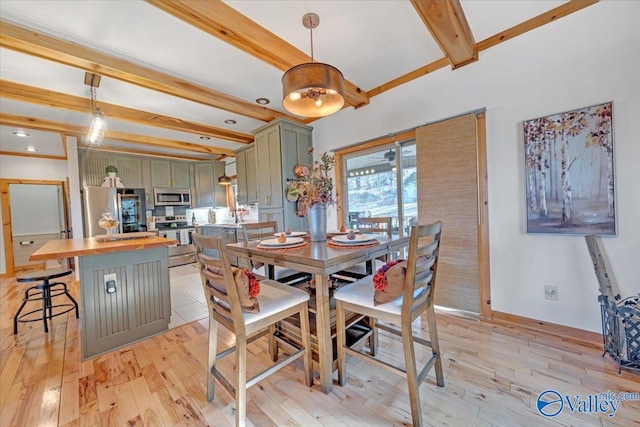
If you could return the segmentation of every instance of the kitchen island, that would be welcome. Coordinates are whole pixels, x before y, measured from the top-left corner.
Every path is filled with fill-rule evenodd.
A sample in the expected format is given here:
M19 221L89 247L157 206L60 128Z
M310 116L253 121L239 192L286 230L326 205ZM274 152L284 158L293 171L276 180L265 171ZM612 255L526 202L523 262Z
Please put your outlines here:
M95 238L50 240L30 256L30 261L36 261L74 257L79 257L77 268L80 282L81 314L81 338L82 358L86 359L162 332L167 331L171 313L168 264L168 246L177 244L176 240L164 238L152 235L122 240L99 241Z

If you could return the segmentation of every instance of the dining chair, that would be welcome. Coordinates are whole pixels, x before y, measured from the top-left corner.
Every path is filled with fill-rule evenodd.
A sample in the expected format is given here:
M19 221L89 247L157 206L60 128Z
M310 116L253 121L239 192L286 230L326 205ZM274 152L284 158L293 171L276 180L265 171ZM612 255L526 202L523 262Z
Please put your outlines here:
M379 268L380 268L389 257L387 254L383 258L357 264L340 271L333 274L334 277L350 281L356 281L374 273ZM364 217L355 219L356 229L366 234L382 234L391 238L393 233L392 224L392 217Z
M272 280L259 281L259 294L251 293L252 285L246 286L246 282L238 283L238 278L245 274L242 270L231 266L225 244L221 237L206 237L199 234L193 234L196 256L209 311L209 326L207 380L207 400L212 401L215 396L215 378L236 400L236 426L244 426L246 422L247 389L302 356L305 382L309 386L313 384L308 304L309 296L307 292ZM247 378L247 346L254 341L272 330L275 323L294 315L299 316L302 346L293 346L293 352L252 377ZM235 335L235 345L221 352L217 353L217 332L219 323ZM235 366L233 370L236 382L235 387L218 369L217 362L222 358L235 352ZM212 249L218 251L219 259L204 254L205 249Z
M435 370L437 386L444 387L444 381L434 307L434 298L442 222L431 223L433 224L412 226L408 246L408 258L405 265L401 265L399 269L404 275L404 284L399 289L398 296L390 301L376 304L377 291L374 286L374 278L368 277L340 288L334 295L336 302L337 352L338 378L340 386L346 383L346 354L352 355L369 362L376 366L406 378L414 426L422 426L422 422L419 387L433 366ZM345 328L350 326L345 324L346 311L353 312L377 319L375 327L401 337L404 356L404 368L392 365L356 348L346 347ZM425 312L430 341L413 335L411 324ZM431 348L431 355L423 368L419 372L416 363L415 342Z
M264 265L261 263L256 263L250 259L250 263L253 273L262 277L270 277L279 282L292 285L311 279L307 273L298 272L285 267L269 265ZM243 239L246 242L257 240L270 239L276 238L275 235L277 231L277 225L276 221L265 221L267 222L247 223L242 224ZM267 275L268 269L271 269L271 275Z

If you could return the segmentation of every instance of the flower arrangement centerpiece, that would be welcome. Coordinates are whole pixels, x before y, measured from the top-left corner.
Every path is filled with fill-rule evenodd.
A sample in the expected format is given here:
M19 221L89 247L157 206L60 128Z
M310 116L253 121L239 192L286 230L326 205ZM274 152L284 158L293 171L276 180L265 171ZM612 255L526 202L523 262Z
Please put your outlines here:
M333 179L330 173L335 165L335 158L333 153L324 152L320 157L319 160L315 160L310 169L304 168L300 174L296 173L298 179L292 183L290 192L297 193L298 202L304 206L305 215L308 217L309 229L312 241L322 241L326 240L326 205L336 204L333 195ZM314 148L310 148L308 152L312 153Z
M333 178L329 175L335 164L335 158L333 153L324 152L320 157L319 160L315 160L311 168L305 171L292 186L292 190L298 194L298 198L305 207L307 211L315 205L321 204L324 205L331 205L335 203L332 193L333 191ZM312 153L314 148L310 148L307 152Z

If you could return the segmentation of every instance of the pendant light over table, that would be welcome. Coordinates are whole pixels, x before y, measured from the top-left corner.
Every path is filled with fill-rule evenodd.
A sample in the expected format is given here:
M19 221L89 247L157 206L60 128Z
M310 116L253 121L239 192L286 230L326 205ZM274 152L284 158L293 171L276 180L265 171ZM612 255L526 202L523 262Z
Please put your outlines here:
M285 109L293 114L304 117L322 117L330 115L340 110L344 104L344 79L342 73L336 68L328 64L313 62L313 29L319 25L319 16L313 12L303 15L303 27L310 29L311 39L311 62L297 65L286 71L282 78L283 90L283 105Z

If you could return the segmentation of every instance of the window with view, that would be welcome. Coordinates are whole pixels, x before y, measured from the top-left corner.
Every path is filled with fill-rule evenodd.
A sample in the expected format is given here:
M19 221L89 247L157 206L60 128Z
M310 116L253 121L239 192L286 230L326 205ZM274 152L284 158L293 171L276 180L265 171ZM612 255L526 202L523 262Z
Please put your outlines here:
M345 167L346 187L343 192L346 196L344 201L348 227L354 227L358 217L392 217L395 233L401 233L399 224L402 224L402 234L406 234L408 227L417 217L417 196L416 175L415 142L411 141L395 146L378 147L372 151L353 153L345 157Z

